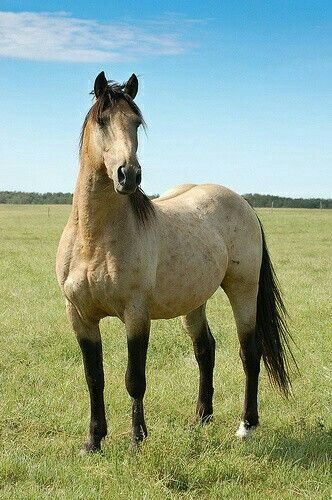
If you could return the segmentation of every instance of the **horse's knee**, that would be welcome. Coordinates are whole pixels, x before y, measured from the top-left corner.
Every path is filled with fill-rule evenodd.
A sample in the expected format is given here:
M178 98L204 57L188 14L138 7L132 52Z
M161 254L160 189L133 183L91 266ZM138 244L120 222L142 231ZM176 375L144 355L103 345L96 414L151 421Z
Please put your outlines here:
M148 345L148 335L143 335L139 336L127 337L128 353L128 362L125 379L126 388L130 396L135 399L139 399L143 398L146 388L146 379L145 374L147 349Z

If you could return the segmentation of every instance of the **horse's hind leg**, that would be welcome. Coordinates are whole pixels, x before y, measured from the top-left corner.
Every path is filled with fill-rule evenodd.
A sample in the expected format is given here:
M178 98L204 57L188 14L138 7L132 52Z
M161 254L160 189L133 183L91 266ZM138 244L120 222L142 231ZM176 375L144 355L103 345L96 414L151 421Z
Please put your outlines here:
M260 369L260 362L262 354L262 347L261 342L256 333L256 308L258 285L244 285L238 282L232 282L232 284L222 285L230 301L233 311L237 327L240 344L240 355L245 373L245 393L243 413L239 428L236 434L239 438L246 438L259 423L257 404L258 381Z
M197 416L202 422L206 422L212 417L213 409L212 399L214 390L213 385L213 374L215 358L215 341L208 324L206 317L205 304L182 318L183 324L192 340L196 359L199 367L199 392L196 411Z
M101 440L107 435L107 427L103 394L104 388L104 377L102 355L102 345L99 327L99 323L93 323L83 320L78 314L75 308L68 301L67 306L67 313L77 337L78 342L82 352L85 374L86 379L89 391L90 399L91 416L88 441L84 444L83 451L90 452L100 450L100 446Z

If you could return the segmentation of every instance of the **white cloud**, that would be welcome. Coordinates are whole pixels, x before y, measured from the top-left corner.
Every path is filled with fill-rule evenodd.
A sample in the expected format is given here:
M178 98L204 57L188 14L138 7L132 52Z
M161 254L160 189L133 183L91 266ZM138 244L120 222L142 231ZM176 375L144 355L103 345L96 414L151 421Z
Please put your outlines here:
M184 27L193 24L193 20L180 18L181 22L176 23L173 17L172 22L168 19L137 24L125 23L101 23L95 20L89 20L72 17L67 13L0 12L0 57L19 58L23 59L72 62L92 62L123 61L150 56L173 55L180 54L192 46L190 42L183 40L183 33L179 31L178 26Z

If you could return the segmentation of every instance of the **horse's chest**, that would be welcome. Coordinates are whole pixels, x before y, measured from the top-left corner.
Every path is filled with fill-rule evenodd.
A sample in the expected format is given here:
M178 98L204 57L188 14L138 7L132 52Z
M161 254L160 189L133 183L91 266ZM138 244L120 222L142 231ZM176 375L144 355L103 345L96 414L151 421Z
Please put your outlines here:
M87 314L93 315L97 311L110 315L116 315L121 316L123 307L123 287L121 281L121 274L118 272L109 273L106 264L95 269L90 269L87 267L76 269L70 272L64 284L64 292L66 296L78 309Z

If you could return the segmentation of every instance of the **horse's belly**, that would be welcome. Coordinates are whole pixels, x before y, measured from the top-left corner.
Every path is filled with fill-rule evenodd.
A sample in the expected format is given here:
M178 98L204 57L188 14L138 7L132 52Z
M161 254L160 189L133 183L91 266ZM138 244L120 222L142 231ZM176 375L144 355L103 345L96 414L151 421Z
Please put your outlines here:
M206 302L214 293L218 288L220 284L215 281L208 287L203 288L198 288L196 284L191 288L180 285L180 289L175 291L171 296L168 291L164 294L159 294L157 298L156 296L150 306L150 315L151 319L167 319L185 315Z
M226 248L223 243L219 241L218 248L201 246L202 248L193 252L192 248L188 247L181 252L178 251L173 259L171 254L159 265L156 284L150 308L151 319L168 318L184 315L198 307L207 301L220 286L226 272L228 260Z

